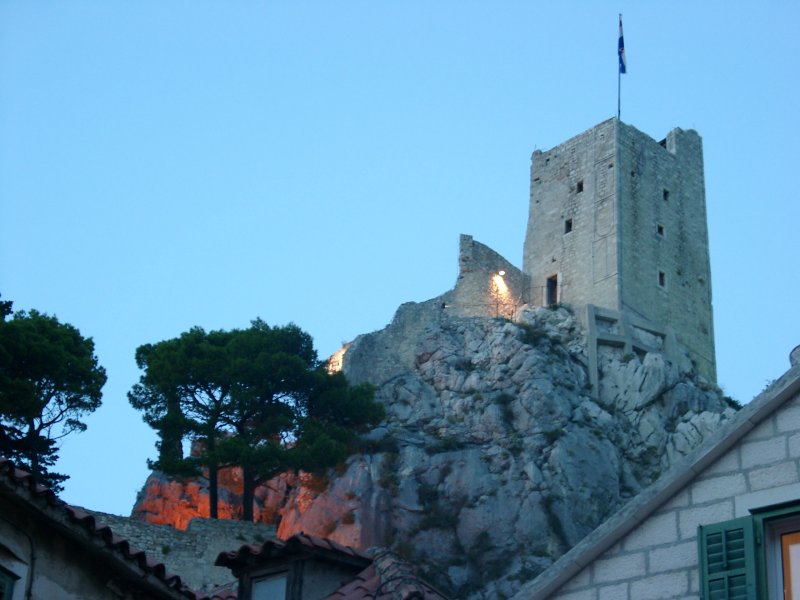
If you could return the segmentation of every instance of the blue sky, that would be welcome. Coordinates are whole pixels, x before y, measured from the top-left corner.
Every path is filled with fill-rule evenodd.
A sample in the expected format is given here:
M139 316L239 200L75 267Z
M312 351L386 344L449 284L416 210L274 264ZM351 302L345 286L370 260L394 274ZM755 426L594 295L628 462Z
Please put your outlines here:
M746 402L788 367L788 352L800 342L797 181L799 146L800 3L692 2L541 2L537 1L259 2L228 0L53 1L7 0L0 5L0 293L19 309L35 308L58 316L95 340L98 357L109 374L102 408L88 419L89 431L64 440L58 470L70 474L63 497L67 502L127 515L147 474L145 460L154 455L155 436L128 405L126 394L139 375L133 357L137 346L170 338L197 324L207 329L244 327L257 316L272 324L295 322L312 334L322 357L359 334L384 327L402 302L425 300L451 288L456 279L458 234L467 232L520 266L528 203L530 155L534 149L546 149L616 114L617 12L623 12L628 70L622 81L622 119L659 140L673 127L694 128L703 136L719 382L728 394Z

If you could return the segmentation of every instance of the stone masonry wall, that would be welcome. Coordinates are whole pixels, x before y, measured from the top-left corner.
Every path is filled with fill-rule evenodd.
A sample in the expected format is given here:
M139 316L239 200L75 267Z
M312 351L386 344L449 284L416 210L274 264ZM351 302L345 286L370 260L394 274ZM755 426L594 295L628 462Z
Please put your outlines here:
M444 295L449 314L460 316L491 317L502 317L513 319L518 309L528 302L529 278L521 271L507 260L484 244L476 242L468 235L461 235L459 251L459 273L455 288L451 293Z
M619 308L617 284L617 215L615 173L616 120L612 118L546 152L536 151L532 156L529 218L523 254L523 271L531 276L532 305L542 306L548 303L546 290L548 278L558 277L558 301L578 307L593 304L613 309Z
M800 395L796 395L750 432L735 446L617 543L585 568L556 594L549 597L554 600L698 600L699 594L697 527L747 515L750 510L800 498Z
M618 194L620 253L620 290L622 309L654 322L667 324L675 330L680 343L687 347L700 372L712 382L716 379L715 368L709 256L703 171L702 141L696 132L673 129L661 143L630 126L618 123L618 165L619 179Z
M170 572L180 575L183 582L196 591L207 591L236 580L228 568L213 566L217 556L222 552L237 550L244 544L256 544L275 538L275 528L264 524L230 520L192 519L185 531L165 525L156 525L130 518L102 513L92 512L97 522L109 526L115 534L128 540L134 546L144 550L149 558L165 564Z
M532 155L530 210L523 256L523 271L531 277L531 304L542 306L555 301L570 304L580 316L588 304L626 312L675 330L679 342L687 348L700 373L713 383L716 379L702 147L698 133L674 128L661 143L616 119L610 119L546 152L537 151ZM557 294L548 293L548 280L557 281Z

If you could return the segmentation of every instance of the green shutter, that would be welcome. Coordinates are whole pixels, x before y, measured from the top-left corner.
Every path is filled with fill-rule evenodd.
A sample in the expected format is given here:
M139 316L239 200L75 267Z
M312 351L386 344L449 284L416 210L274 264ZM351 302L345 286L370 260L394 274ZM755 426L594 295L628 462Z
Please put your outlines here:
M752 517L749 516L698 528L699 560L701 591L703 600L757 600L756 589L756 562L754 526Z

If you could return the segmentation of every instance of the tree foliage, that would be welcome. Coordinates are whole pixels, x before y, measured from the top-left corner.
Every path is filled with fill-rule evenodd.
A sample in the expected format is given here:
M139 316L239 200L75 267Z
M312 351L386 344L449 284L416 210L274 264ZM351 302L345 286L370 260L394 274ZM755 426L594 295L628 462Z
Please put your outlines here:
M310 336L295 325L272 327L256 319L248 329L206 332L198 326L174 339L142 346L136 352L137 365L145 372L129 394L130 403L144 414L144 420L159 433L159 458L151 465L173 475L197 474L202 467L208 471L211 517L217 517L217 470L224 466L241 466L244 482L242 519L251 520L254 489L258 484L284 471L293 469L318 470L339 463L351 452L358 433L383 418L383 408L373 401L371 386L350 386L342 373L328 374L319 361ZM197 456L184 457L181 450L184 440L190 440L201 450Z
M58 491L67 476L49 471L57 460L58 440L71 433L87 429L82 417L97 409L101 403L101 390L106 381L105 370L98 364L92 339L83 337L75 327L58 321L56 317L43 314L33 310L28 313L21 311L11 315L11 302L0 302L0 453L14 460L33 474L39 482Z

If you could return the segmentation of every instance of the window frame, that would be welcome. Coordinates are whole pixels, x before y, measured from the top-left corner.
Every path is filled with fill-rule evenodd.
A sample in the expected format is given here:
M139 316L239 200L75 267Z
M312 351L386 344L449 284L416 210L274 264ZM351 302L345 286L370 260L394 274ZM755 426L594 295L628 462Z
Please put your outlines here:
M4 568L0 567L0 600L13 600L15 583L19 578L19 577Z
M717 595L712 597L722 599L735 598L745 600L783 600L783 559L781 546L781 534L800 531L800 500L751 510L751 514L723 522L699 526L697 534L698 552L698 566L701 598L712 598L710 586L716 586ZM719 540L716 538L710 542L709 538L740 529L744 530L744 565L738 569L711 569L714 560L719 561ZM724 578L742 576L746 579L745 595L729 596L727 582L721 586L715 583Z
M792 531L800 531L800 503L792 502L787 504L767 507L751 511L752 515L759 537L759 546L756 558L759 576L759 597L771 600L783 600L783 588L782 553L780 547L780 535Z

